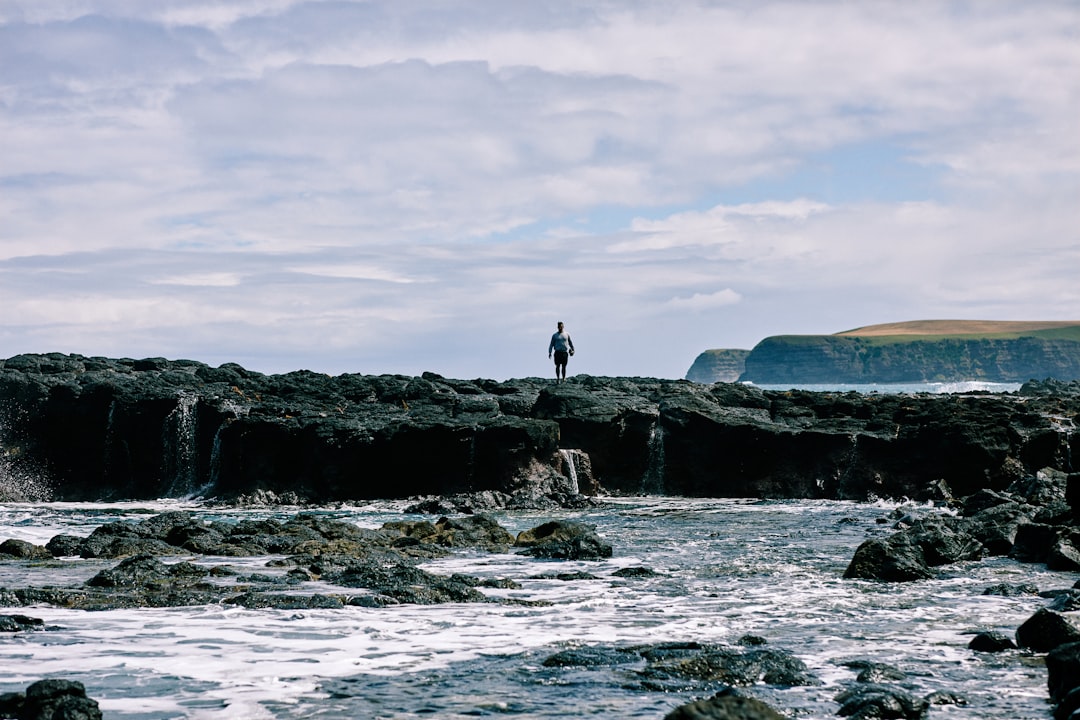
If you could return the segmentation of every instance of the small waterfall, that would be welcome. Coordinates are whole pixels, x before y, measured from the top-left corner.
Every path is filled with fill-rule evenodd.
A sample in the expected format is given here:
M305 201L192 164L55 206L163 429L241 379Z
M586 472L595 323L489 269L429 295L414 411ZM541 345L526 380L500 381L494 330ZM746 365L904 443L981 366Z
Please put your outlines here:
M563 458L563 465L566 470L570 481L571 491L576 494L580 493L580 489L575 460L575 453L561 448L559 451Z
M651 426L647 448L647 461L646 470L641 482L641 493L648 495L665 495L665 448L663 427L657 421Z
M170 497L189 497L196 491L198 475L197 413L198 395L194 394L181 393L178 398L177 406L167 417L163 427L164 477L168 484L166 495Z

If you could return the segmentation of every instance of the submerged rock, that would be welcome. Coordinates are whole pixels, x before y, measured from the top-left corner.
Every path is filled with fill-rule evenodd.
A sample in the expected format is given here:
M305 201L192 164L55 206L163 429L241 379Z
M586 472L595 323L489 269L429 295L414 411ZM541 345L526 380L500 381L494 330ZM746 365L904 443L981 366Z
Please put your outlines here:
M540 558L580 560L596 560L611 557L613 553L612 546L597 535L595 527L574 521L556 520L519 533L515 541L515 546L525 548L521 553Z
M663 720L785 720L785 716L767 704L755 698L724 692L710 698L693 702L680 706L665 716Z
M46 679L34 683L27 687L25 693L10 693L0 696L0 717L15 718L22 720L101 720L103 716L97 701L87 697L84 685L77 681L58 679Z

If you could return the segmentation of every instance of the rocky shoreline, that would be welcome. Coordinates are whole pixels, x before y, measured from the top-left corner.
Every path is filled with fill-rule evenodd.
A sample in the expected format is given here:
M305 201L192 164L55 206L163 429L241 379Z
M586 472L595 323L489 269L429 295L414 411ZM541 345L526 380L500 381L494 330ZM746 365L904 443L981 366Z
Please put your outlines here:
M998 491L1045 468L1072 473L1076 417L1080 416L1080 383L1030 382L1018 394L945 396L764 391L740 384L701 385L685 381L579 376L562 385L535 378L505 381L454 380L427 373L420 377L344 375L332 377L304 371L266 376L231 364L214 368L192 361L106 359L52 354L16 356L0 363L0 499L111 500L201 496L221 499L320 504L349 501L490 492L506 505L579 502L578 495L645 493L705 497L864 499L879 497L941 499L942 490L961 497L985 489Z
M136 522L108 522L85 537L58 535L42 546L10 538L0 544L0 562L25 565L27 577L61 559L87 563L87 579L70 588L32 585L0 589L0 603L13 609L44 605L85 610L218 604L256 609L379 608L400 604L493 602L483 592L501 581L464 575L438 576L420 569L417 563L458 551L527 553L535 557L583 560L610 557L612 546L585 524L559 520L513 535L485 514L491 510L581 508L603 502L603 495L643 493L714 497L865 499L887 497L920 500L880 522L893 524L894 534L869 539L855 550L845 578L890 583L926 579L951 563L1002 555L1064 571L1080 571L1080 476L1072 467L1080 383L1029 382L1020 393L1003 395L905 396L763 391L751 387L631 378L578 377L560 386L536 378L503 382L447 380L438 376L322 376L305 372L268 377L233 366L211 367L187 361L95 359L63 355L10 357L0 368L3 420L0 501L148 499L199 495L219 503L317 505L355 500L413 498L409 511L439 518L392 522L372 531L302 511L284 521L202 522L189 512L167 512ZM635 647L593 647L544 659L556 667L633 664L643 688L815 684L794 656L748 636L735 647L680 643ZM1047 604L1009 636L982 632L972 640L971 652L1018 652L1044 658L1055 720L1080 717L1080 586L1044 592ZM836 698L843 716L922 718L934 704L963 702L955 697L912 698L898 682L896 669L872 664L857 669L860 683ZM741 691L726 691L672 711L668 718L767 718L781 715ZM0 615L0 633L48 632L53 629L28 614ZM273 556L262 573L199 561L212 558ZM20 698L0 699L0 717L26 717L30 689ZM72 685L56 696L92 703ZM987 592L1024 593L1031 588L1001 587ZM628 576L653 569L625 568Z

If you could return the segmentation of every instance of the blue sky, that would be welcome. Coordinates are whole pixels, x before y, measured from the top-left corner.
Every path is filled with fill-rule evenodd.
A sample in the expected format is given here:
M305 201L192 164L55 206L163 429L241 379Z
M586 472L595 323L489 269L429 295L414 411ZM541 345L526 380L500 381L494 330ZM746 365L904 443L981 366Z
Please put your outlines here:
M235 362L265 372L437 373L461 378L550 376L545 346L557 320L565 321L579 349L571 373L681 377L704 348L751 346L771 334L831 333L867 324L933 318L1080 320L1080 42L1080 7L1074 2L605 2L198 0L6 0L0 6L0 357L36 351Z

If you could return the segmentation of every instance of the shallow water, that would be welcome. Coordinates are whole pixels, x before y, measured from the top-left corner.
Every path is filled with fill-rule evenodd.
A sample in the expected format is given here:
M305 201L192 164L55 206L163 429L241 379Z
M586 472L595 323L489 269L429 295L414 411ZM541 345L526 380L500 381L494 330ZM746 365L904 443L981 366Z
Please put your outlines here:
M599 562L566 562L469 551L422 565L427 571L514 579L521 589L482 589L489 597L549 601L552 605L470 604L286 611L217 606L89 612L46 607L0 609L38 617L58 629L0 637L0 692L15 691L44 676L81 680L109 718L459 718L485 716L659 718L681 703L711 694L712 688L662 692L642 689L634 668L544 668L545 656L574 645L634 645L679 640L734 644L744 634L756 634L805 661L822 685L788 689L757 686L751 692L800 718L834 718L839 706L832 700L858 673L841 663L859 659L891 664L908 675L899 685L918 697L938 690L964 696L967 706L935 706L933 718L1050 718L1042 659L1017 652L983 656L966 649L973 632L996 629L1009 634L1047 601L1035 596L1008 598L980 594L990 585L1032 583L1045 590L1070 587L1080 576L999 558L947 567L939 579L897 585L840 579L860 541L891 530L876 522L894 506L832 502L763 502L635 497L589 512L559 513L591 523L614 547L614 558ZM0 505L0 535L42 543L58 533L84 535L105 522L171 509L190 509L208 518L287 517L292 512L240 511L174 503L98 505L62 504ZM83 580L116 561L68 561L38 570L15 564L0 565L0 586L64 584ZM326 514L372 528L403 516L398 505L327 509ZM534 527L554 516L536 513L495 514L511 533ZM266 559L187 558L265 572ZM611 575L617 569L638 566L653 568L657 577L624 579ZM599 579L568 581L541 577L581 570Z

